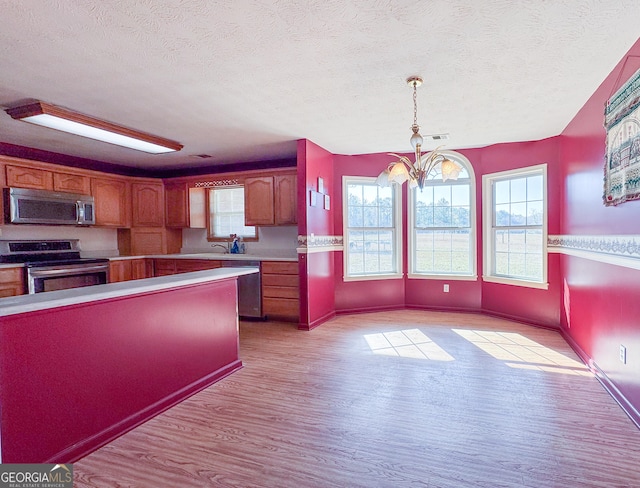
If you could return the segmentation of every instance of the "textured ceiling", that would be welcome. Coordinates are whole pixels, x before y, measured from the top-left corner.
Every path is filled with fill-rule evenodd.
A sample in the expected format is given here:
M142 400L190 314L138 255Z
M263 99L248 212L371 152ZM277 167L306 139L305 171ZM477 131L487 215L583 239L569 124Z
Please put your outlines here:
M423 134L449 133L448 149L545 138L559 134L640 35L640 2L636 0L355 0L307 0L303 2L268 0L0 0L0 106L5 109L27 99L37 99L181 142L186 147L178 153L154 156L72 136L11 119L4 111L0 112L0 141L133 167L160 169L284 158L295 155L295 139L308 138L336 155L408 150L412 112L411 91L404 82L409 75L422 75L426 82L418 91L418 118ZM194 158L199 154L210 154L212 159Z

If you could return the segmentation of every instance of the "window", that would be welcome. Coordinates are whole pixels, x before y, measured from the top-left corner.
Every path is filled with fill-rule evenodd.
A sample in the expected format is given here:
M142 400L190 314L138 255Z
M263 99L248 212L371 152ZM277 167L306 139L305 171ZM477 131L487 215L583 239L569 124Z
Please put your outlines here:
M343 181L343 205L345 248L344 257L344 280L395 278L402 277L401 266L401 232L400 205L400 190L395 184L390 187L378 187L374 178L344 176Z
M209 211L208 228L208 236L210 240L229 240L230 234L236 234L246 239L256 239L256 228L252 226L245 226L244 213L244 186L229 186L227 187L217 187L208 189L208 207Z
M547 288L547 258L546 245L547 239L546 164L522 169L486 175L483 178L484 197L485 263L484 280L489 281L542 288Z
M439 166L429 177L423 189L415 188L409 190L408 219L411 235L409 241L409 278L420 278L476 279L475 199L475 180L472 166L464 156L443 151L444 155L458 164L463 168L457 180L442 181Z

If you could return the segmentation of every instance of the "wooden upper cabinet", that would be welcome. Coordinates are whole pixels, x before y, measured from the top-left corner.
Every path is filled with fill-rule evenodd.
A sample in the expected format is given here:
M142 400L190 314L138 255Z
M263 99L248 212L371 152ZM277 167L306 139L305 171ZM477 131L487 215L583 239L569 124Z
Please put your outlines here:
M53 188L55 191L75 193L88 195L91 194L91 189L90 178L82 175L53 172Z
M274 180L275 190L274 194L275 220L276 225L297 224L297 179L295 174L289 174L287 175L275 175Z
M192 228L207 228L206 199L206 193L205 188L188 188L188 225Z
M275 221L274 210L274 178L271 176L265 177L246 178L244 183L245 213L245 225L249 226L270 225L274 225Z
M164 199L163 186L161 182L155 183L154 182L144 183L137 182L131 184L132 202L132 227L160 227L164 226Z
M48 190L53 190L53 172L40 169L20 166L6 165L6 176L7 186L12 187Z
M297 223L297 179L295 174L285 174L273 176L248 178L244 181L245 202L245 224L249 226L285 225Z
M188 189L186 183L169 183L164 186L165 210L166 227L177 227L184 228L189 226L189 214Z
M95 200L95 211L96 225L102 226L121 227L128 227L130 222L129 215L129 192L125 181L121 180L102 178L91 178L91 193Z

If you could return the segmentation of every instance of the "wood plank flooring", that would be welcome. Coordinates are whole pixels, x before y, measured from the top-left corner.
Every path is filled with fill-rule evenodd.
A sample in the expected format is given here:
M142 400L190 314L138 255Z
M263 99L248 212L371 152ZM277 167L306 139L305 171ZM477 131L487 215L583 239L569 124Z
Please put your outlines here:
M241 322L241 357L246 367L74 464L75 487L296 487L422 487L445 488L480 487L578 488L640 487L640 432L556 332L479 315L417 311L413 310L341 316L310 332L298 331L293 324Z

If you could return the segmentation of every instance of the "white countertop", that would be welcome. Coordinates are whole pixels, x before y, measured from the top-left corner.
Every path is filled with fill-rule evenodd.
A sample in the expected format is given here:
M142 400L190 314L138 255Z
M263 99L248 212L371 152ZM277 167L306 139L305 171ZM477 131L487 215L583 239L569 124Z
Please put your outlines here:
M226 267L209 270L183 273L173 275L77 288L3 298L0 302L0 316L5 316L71 305L114 298L206 282L235 277L260 272L258 267Z
M270 261L293 262L297 262L298 260L297 256L290 257L286 256L274 256L262 255L242 254L220 253L187 253L183 254L146 255L140 256L124 256L110 257L109 260L140 259L144 258L151 259L191 259L214 260L226 260L249 261Z
M249 261L268 261L291 262L298 262L298 256L275 256L263 255L241 254L219 253L208 253L204 252L202 253L168 254L160 255L115 256L109 256L104 258L111 261L139 259L190 259L213 260L226 260ZM7 268L24 267L24 263L0 263L0 269Z

